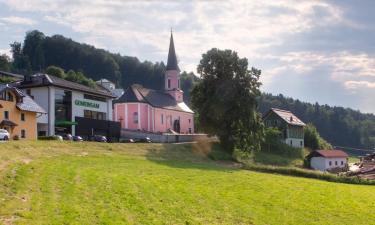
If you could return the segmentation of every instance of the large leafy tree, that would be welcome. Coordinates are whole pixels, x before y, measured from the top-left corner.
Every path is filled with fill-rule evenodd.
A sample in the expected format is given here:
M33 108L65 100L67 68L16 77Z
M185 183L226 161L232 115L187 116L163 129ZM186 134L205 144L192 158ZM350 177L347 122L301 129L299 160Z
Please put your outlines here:
M260 115L257 111L258 104L256 99L260 94L259 88L261 84L259 78L261 71L254 68L248 69L248 60L245 58L239 58L236 52L229 50L221 50L214 48L205 53L202 58L198 67L198 72L202 79L194 88L192 92L192 105L198 115L198 122L202 131L218 136L222 145L227 151L232 151L236 148L249 152L260 149L260 145L264 135L263 126Z
M28 56L24 54L22 48L22 44L18 42L15 42L11 44L10 43L13 60L13 66L14 72L20 73L23 74L29 74L31 71L31 66L30 61Z
M11 64L10 59L7 55L3 54L4 55L0 55L0 70L3 71L9 72L11 67Z

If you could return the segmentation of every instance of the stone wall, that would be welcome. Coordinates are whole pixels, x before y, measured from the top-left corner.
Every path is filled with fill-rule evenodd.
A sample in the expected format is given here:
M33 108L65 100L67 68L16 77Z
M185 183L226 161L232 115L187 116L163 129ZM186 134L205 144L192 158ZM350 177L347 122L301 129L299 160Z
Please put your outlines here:
M121 132L121 136L120 140L133 139L139 139L143 138L148 137L152 140L152 142L168 143L187 142L191 142L201 140L208 139L208 136L205 134L183 134L155 133L147 132L135 131L126 129L122 129Z

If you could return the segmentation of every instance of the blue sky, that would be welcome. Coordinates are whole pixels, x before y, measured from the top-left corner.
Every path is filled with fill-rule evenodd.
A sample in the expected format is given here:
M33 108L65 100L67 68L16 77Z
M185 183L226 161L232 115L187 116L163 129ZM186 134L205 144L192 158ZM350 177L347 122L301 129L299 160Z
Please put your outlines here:
M279 93L308 102L350 107L365 112L375 113L375 70L375 15L372 11L375 7L375 1L351 1L347 0L333 1L252 1L248 0L220 1L146 1L93 0L88 1L74 0L30 0L26 1L14 0L0 0L0 53L9 54L9 44L14 41L22 41L26 32L36 28L48 35L61 34L77 41L86 43L124 55L137 56L140 60L159 61L166 61L170 28L173 27L177 52L181 69L194 72L202 54L213 47L236 50L241 57L248 57L250 65L262 70L262 90L275 94Z

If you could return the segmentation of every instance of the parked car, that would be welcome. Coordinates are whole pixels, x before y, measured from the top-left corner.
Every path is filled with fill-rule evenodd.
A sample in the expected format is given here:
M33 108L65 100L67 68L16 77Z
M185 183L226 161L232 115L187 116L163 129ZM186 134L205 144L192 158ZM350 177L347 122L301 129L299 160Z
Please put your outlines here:
M61 135L63 138L63 140L72 141L73 140L73 136L70 134L65 134Z
M83 138L80 136L73 136L73 141L77 141L78 142L83 141Z
M120 142L127 143L135 143L135 140L130 138L131 139L125 139Z
M53 138L54 140L63 141L63 137L60 135L54 135Z
M152 143L152 142L151 138L147 137L143 137L145 138L140 138L135 141L135 142L144 143Z
M0 129L0 140L4 140L5 141L9 140L10 135L8 131L4 129Z
M91 141L100 142L107 142L107 138L105 136L99 135L95 135L90 138Z

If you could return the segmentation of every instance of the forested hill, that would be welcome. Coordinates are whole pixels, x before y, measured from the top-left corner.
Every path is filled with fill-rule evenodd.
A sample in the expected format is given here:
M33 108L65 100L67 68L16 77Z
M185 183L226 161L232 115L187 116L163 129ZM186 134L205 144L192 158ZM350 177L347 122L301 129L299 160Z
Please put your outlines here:
M313 123L317 128L322 137L323 137L334 145L361 148L373 149L375 146L375 116L372 114L365 114L348 108L338 107L332 107L327 105L311 104L285 97L282 95L274 96L270 94L263 94L259 99L259 108L262 113L273 107L289 110L306 123Z
M13 72L24 74L43 71L50 65L61 67L66 71L72 70L81 72L94 80L105 78L114 82L119 86L125 88L134 83L139 83L149 88L158 89L163 88L164 82L165 63L161 62L152 63L148 61L140 62L137 57L127 56L123 56L119 54L115 54L102 49L98 49L90 45L79 43L60 35L46 36L40 31L35 30L27 33L23 43L16 43L11 44L14 62L12 68ZM182 73L181 85L189 88L194 80L194 74ZM168 46L166 46L166 53L168 50Z
M46 36L41 32L37 31L28 32L23 43L12 43L12 49L14 62L9 67L13 72L26 74L45 70L48 66L53 65L61 67L66 71L71 70L83 72L86 76L95 80L102 78L106 78L117 83L121 87L125 88L134 83L139 83L148 88L159 89L163 88L165 66L163 62L157 63L147 62L149 61L141 62L135 57L116 54L84 44L79 43L60 35ZM315 104L306 103L279 95L280 96L273 96L269 94L263 94L260 98L260 111L264 112L273 107L290 110L307 123L312 122L324 138L335 145L362 148L375 148L375 116L371 114L366 114L346 108ZM192 73L183 72L181 78L181 86L184 91L184 98L186 102L190 102L190 91L198 78Z

